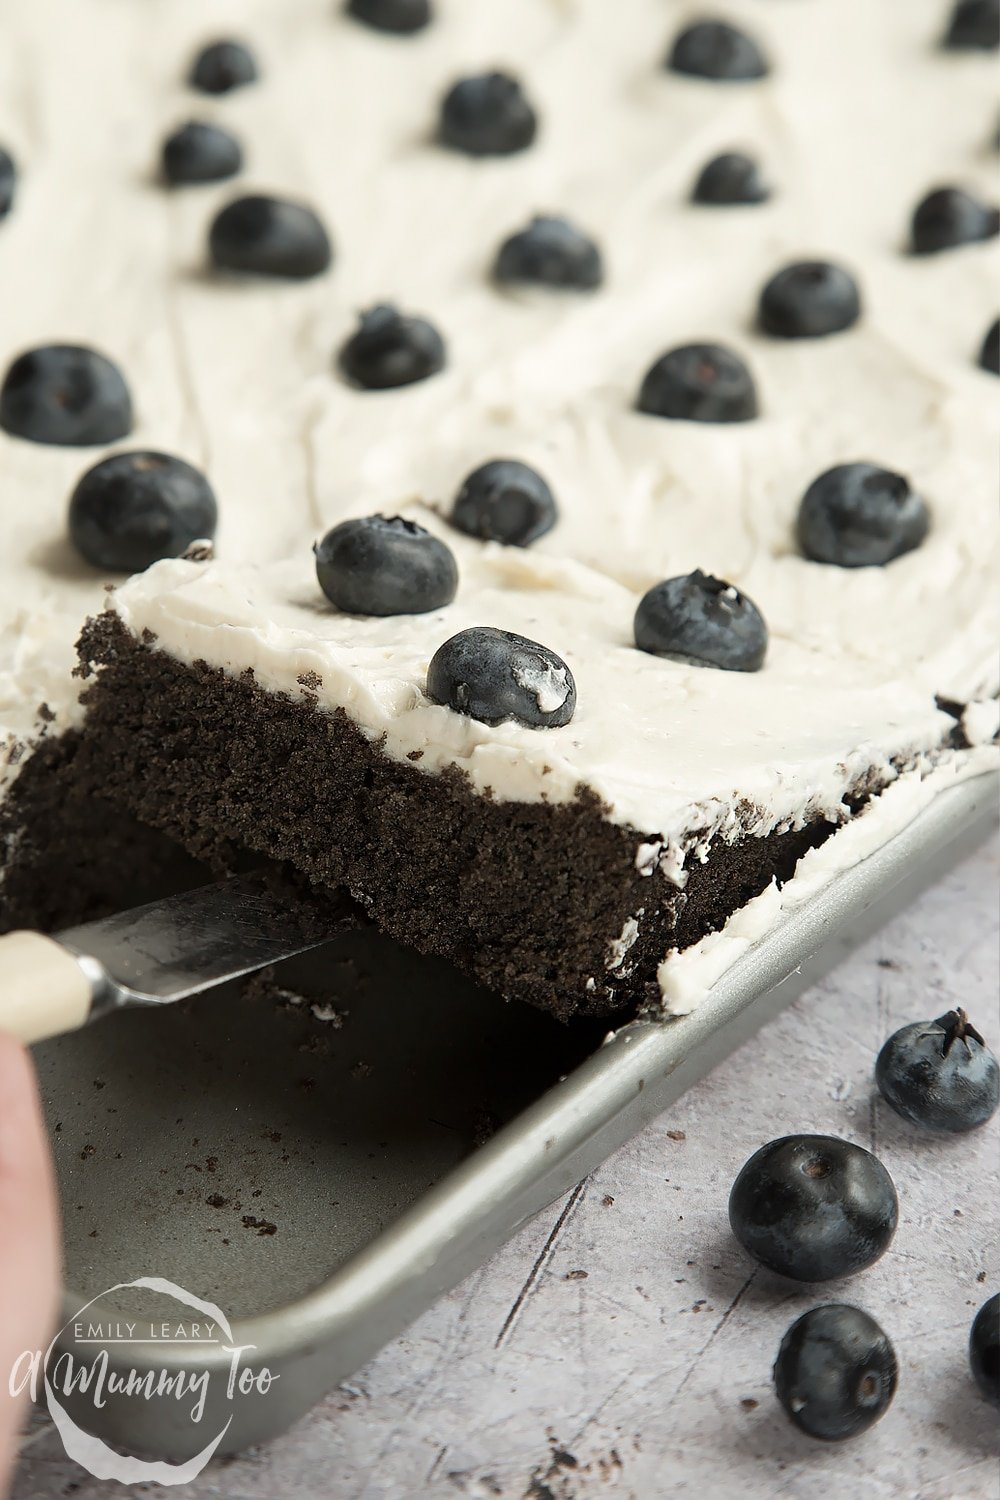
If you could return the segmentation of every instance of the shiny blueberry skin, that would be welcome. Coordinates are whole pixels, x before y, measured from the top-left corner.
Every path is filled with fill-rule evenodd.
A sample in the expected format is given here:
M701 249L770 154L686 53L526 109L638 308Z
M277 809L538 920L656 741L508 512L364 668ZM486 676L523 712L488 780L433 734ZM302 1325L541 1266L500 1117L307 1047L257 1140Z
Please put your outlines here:
M0 388L0 425L8 434L39 443L66 446L102 445L123 439L131 432L133 418L131 398L121 371L104 355L88 347L69 345L48 345L25 351L12 362Z
M865 1431L886 1413L896 1390L898 1370L894 1347L879 1325L864 1311L846 1304L827 1304L809 1309L785 1332L772 1373L778 1400L793 1423L809 1436L825 1441L841 1441Z
M635 645L641 650L688 664L733 671L752 672L763 666L769 635L764 620L754 603L730 584L696 570L689 575L669 579L653 586L640 601L634 619Z
M667 67L673 71L690 76L721 82L739 82L760 79L769 73L769 64L755 40L744 32L726 22L706 20L693 24L682 31L675 40L667 60Z
M850 568L883 565L921 545L930 527L929 511L923 499L913 491L906 477L867 462L838 465L820 475L809 487L800 505L796 531L803 555L814 561Z
M228 130L208 122L190 121L177 129L164 142L161 155L163 177L169 183L175 185L199 184L224 180L237 174L242 169L243 157L241 144Z
M978 363L981 368L996 375L1000 375L1000 318L992 324L985 337L979 353Z
M1000 1407L1000 1294L994 1294L981 1307L974 1320L970 1334L969 1357L972 1374L983 1398Z
M944 48L956 50L995 50L1000 47L1000 0L956 0L943 42Z
M213 538L218 520L215 495L204 476L185 461L162 453L139 451L114 454L84 473L70 500L69 529L74 545L87 562L102 569L130 573L143 570L157 560L180 556L196 540Z
M912 253L919 255L932 254L964 245L986 241L996 236L1000 230L1000 211L994 206L985 204L964 190L952 187L943 187L932 191L919 203L913 214L911 229Z
M6 149L0 146L0 220L7 216L13 207L17 182L17 172L14 160Z
M467 476L454 502L450 519L457 529L481 539L522 547L529 545L555 526L558 515L555 499L547 482L537 471L521 461L500 459L487 462Z
M664 418L719 423L750 421L758 415L758 400L753 378L741 358L728 348L713 344L694 344L679 347L663 355L651 366L642 383L637 403L639 411Z
M368 616L386 616L419 614L444 607L454 599L458 585L458 568L449 547L424 528L404 518L377 515L343 522L329 531L314 549L318 581L326 597L342 612Z
M502 284L527 284L567 290L593 290L603 282L603 265L600 251L592 239L563 218L540 216L534 218L527 228L512 235L501 246L494 268L495 279Z
M397 35L407 35L415 33L426 27L432 19L430 0L348 0L346 10L349 15L376 30Z
M790 264L778 272L767 282L760 296L759 317L761 329L774 336L788 338L812 338L823 337L848 329L857 322L861 312L860 294L854 278L846 269L828 262L811 261Z
M435 327L423 318L401 314L393 305L381 304L361 314L359 329L344 343L339 356L340 368L349 381L357 387L369 390L380 390L402 387L424 380L437 373L444 367L446 355L444 342Z
M768 201L771 190L764 180L758 163L746 154L738 152L726 152L710 160L699 174L692 192L692 200L705 205L724 206L753 205Z
M314 211L303 203L260 195L249 195L230 202L215 217L209 232L209 250L214 267L225 271L291 280L311 278L327 270L332 260L331 244L324 226Z
M207 45L199 52L193 61L188 81L192 87L202 92L214 95L223 94L256 81L258 76L256 61L250 49L243 43L233 40L220 40Z
M916 1022L899 1029L885 1042L877 1058L875 1076L878 1089L895 1112L912 1123L934 1132L961 1133L977 1128L991 1118L1000 1103L1000 1068L996 1058L961 1010L955 1010L933 1021Z
M471 627L448 639L435 653L428 668L426 694L436 703L447 705L459 713L493 726L511 720L531 729L562 727L572 719L576 704L576 685L567 664L549 648L519 635L491 627Z
M533 143L537 132L537 117L518 80L500 72L468 77L456 82L445 96L441 109L440 138L443 143L457 150L473 156L500 156L513 154L526 149Z

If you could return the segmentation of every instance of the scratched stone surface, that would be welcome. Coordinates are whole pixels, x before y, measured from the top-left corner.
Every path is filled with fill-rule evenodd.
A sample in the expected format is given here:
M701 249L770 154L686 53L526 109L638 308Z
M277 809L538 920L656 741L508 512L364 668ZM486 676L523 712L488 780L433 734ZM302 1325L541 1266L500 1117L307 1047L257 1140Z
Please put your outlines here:
M122 1486L93 1480L66 1459L48 1422L36 1417L26 1440L13 1500L152 1495L182 1500L444 1500L648 1500L697 1494L703 1500L814 1500L863 1495L866 1500L994 1500L999 1494L996 1415L977 1397L968 1372L966 1346L974 1311L1000 1284L997 1120L975 1136L942 1140L918 1136L874 1097L870 1080L875 1049L893 1028L962 1003L997 1047L997 847L973 855L560 1202L556 1203L287 1435L267 1446L213 1465L188 1487ZM753 1266L727 1231L726 1202L732 1179L747 1156L768 1138L798 1129L845 1135L878 1152L894 1176L901 1202L901 1223L891 1250L877 1266L848 1282L801 1290ZM811 1303L853 1300L879 1319L896 1344L901 1378L894 1406L879 1425L854 1443L827 1446L811 1442L790 1427L771 1395L770 1366L784 1329Z

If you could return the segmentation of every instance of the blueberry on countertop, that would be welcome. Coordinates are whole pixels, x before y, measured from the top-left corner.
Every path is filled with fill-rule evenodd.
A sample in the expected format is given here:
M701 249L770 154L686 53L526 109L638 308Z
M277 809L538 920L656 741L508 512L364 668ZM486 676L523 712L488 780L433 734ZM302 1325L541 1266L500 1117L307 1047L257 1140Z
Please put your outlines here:
M515 546L527 546L549 531L557 521L557 508L552 491L542 475L528 465L517 460L501 459L488 462L468 475L455 499L450 518L455 527L471 536Z
M942 44L945 48L955 50L995 50L1000 47L1000 0L956 0Z
M746 1251L767 1268L800 1282L824 1281L852 1274L874 1263L886 1251L897 1226L898 1202L892 1179L880 1161L868 1151L848 1141L821 1135L792 1135L772 1141L753 1154L737 1176L729 1198L729 1219L734 1235Z
M826 1441L837 1441L853 1437L869 1428L884 1415L892 1401L897 1383L897 1362L893 1346L881 1327L865 1312L848 1304L827 1304L809 1309L790 1327L783 1338L773 1370L777 1399L793 1423L809 1436Z
M403 518L376 515L346 521L331 529L314 548L317 576L324 594L339 610L357 615L386 616L423 613L444 607L454 599L458 584L458 569L453 555L447 545L418 524Z
M347 0L346 9L349 15L376 30L399 35L413 34L427 26L432 19L431 0Z
M256 81L258 77L257 65L252 52L244 43L234 40L219 40L205 46L194 59L189 76L189 82L192 87L208 94L219 95Z
M856 324L861 312L860 296L854 277L843 267L824 261L809 261L790 264L778 272L767 282L760 296L759 319L762 331L784 338L819 338L847 329Z
M316 213L304 203L260 195L250 195L233 200L220 210L210 227L209 246L212 263L220 270L286 279L305 279L324 273L332 261L332 249L326 229Z
M980 348L978 363L981 368L994 374L1000 374L1000 318L991 325Z
M533 729L562 727L572 719L576 704L576 685L567 664L549 648L519 635L492 627L471 627L460 632L440 646L429 664L426 689L431 700L491 726L511 720Z
M169 183L176 185L208 183L230 178L240 172L243 162L242 149L238 140L225 128L203 121L190 121L177 129L164 140L161 156L163 178Z
M406 386L423 380L439 372L445 364L445 345L436 328L423 318L402 314L393 305L381 304L361 314L359 328L347 340L340 351L339 362L343 374L356 386L370 390L381 390Z
M130 394L121 372L106 356L88 347L72 345L48 345L28 350L13 360L0 387L0 426L11 435L39 443L66 446L86 446L110 443L126 437L132 429L133 415Z
M455 83L445 96L441 107L440 138L443 143L457 150L473 156L503 156L519 152L531 146L537 131L537 117L518 79L498 71L465 78Z
M994 206L985 204L961 188L943 187L932 191L919 203L912 216L911 243L913 253L920 255L936 253L964 245L986 241L1000 234L1000 211Z
M970 1366L976 1383L982 1395L993 1404L1000 1406L1000 1294L994 1294L981 1307L974 1320L970 1334L969 1351Z
M802 553L811 560L849 568L884 565L920 545L929 531L929 509L904 476L870 463L859 462L835 466L816 478L805 492L798 515L797 534Z
M11 210L13 206L17 182L17 172L14 160L6 149L0 146L0 219L4 218Z
M697 570L689 575L672 578L654 585L641 599L634 618L635 645L642 651L694 665L743 672L757 671L763 664L768 644L768 628L754 603L730 584Z
M752 157L740 152L726 152L710 160L701 171L692 190L692 201L706 205L729 206L761 204L770 198L770 188L763 178L759 165Z
M974 1129L990 1119L1000 1103L1000 1068L996 1058L960 1008L931 1021L916 1022L900 1028L885 1042L877 1058L875 1076L878 1089L897 1114L917 1125L935 1132L961 1133Z
M758 401L753 377L742 359L731 350L716 344L693 344L679 347L661 356L650 368L641 385L637 405L641 412L665 418L718 423L733 423L754 419L758 414Z
M69 503L69 528L72 541L86 561L102 569L130 573L142 570L157 560L181 556L194 541L213 538L217 522L217 507L214 494L203 474L181 459L157 452L137 451L113 454L86 472L78 483Z
M499 283L523 283L561 289L590 290L599 287L603 279L602 257L596 243L564 218L548 216L536 216L527 228L512 235L502 244L495 263L494 276Z
M752 37L727 22L704 20L688 26L675 39L667 60L667 68L682 74L717 81L744 81L760 79L769 73L769 65L759 46Z

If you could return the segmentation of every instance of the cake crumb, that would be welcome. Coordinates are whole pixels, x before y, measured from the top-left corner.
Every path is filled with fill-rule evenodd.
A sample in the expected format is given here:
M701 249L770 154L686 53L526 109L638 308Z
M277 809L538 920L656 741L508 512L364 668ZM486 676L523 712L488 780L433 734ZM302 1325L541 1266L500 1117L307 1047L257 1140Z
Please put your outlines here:
M216 1209L220 1209L228 1206L229 1200L219 1193L214 1193L207 1196L205 1200L206 1204L211 1207Z
M564 1279L567 1281L580 1281L588 1278L589 1274L586 1270L580 1269L575 1269L566 1273Z
M671 1129L666 1132L667 1138L676 1142L682 1142L687 1140L686 1134L683 1130Z
M319 673L310 669L298 675L297 680L298 684L304 688L311 691L316 691L323 686L323 679Z
M605 1195L602 1200L602 1205L606 1208L613 1206L615 1202L615 1198L610 1195Z
M277 1230L277 1226L273 1223L269 1221L258 1219L251 1215L243 1215L242 1220L244 1227L256 1230L258 1236L272 1236L276 1234Z
M757 1409L760 1403L755 1399L747 1397L749 1398L742 1398L740 1402L741 1407L748 1412Z

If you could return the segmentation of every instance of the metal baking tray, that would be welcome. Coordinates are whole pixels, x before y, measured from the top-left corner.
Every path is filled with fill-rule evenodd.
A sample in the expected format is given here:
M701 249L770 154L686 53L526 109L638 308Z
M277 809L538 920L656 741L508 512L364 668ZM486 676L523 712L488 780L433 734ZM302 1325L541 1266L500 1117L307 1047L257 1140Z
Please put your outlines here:
M218 1453L234 1452L281 1432L489 1255L525 1221L585 1175L984 836L996 803L997 778L987 774L945 790L905 831L789 917L728 970L696 1013L672 1021L631 1023L609 1038L594 1024L564 1026L481 991L440 963L421 960L374 934L355 933L279 970L285 997L229 989L166 1012L130 1012L36 1049L63 1197L67 1265L66 1328L56 1347L87 1368L103 1353L110 1372L207 1372L207 1401L199 1424L171 1393L152 1399L76 1392L62 1402L75 1424L118 1449L180 1464L221 1432ZM162 1277L225 1311L235 1346L252 1346L239 1366L271 1372L270 1389L228 1390L233 1357L201 1329L194 1342L126 1345L107 1343L112 1314L137 1323L192 1314L153 1289L107 1289L140 1278ZM99 1343L81 1347L71 1327L80 1309L100 1294ZM345 1014L321 1021L307 998L331 995Z

